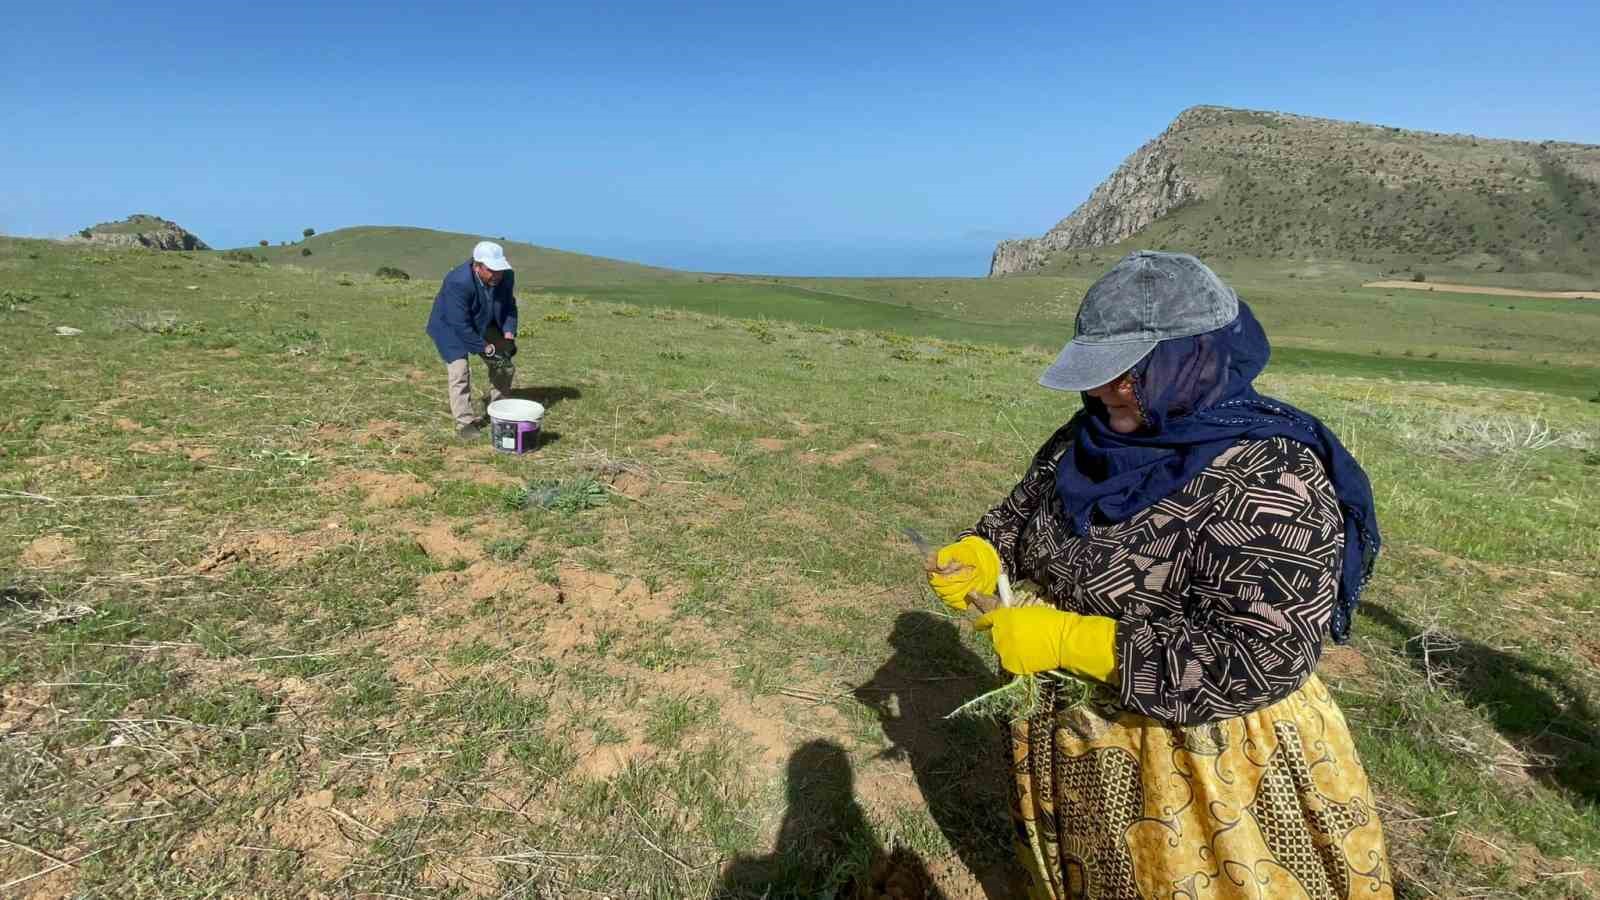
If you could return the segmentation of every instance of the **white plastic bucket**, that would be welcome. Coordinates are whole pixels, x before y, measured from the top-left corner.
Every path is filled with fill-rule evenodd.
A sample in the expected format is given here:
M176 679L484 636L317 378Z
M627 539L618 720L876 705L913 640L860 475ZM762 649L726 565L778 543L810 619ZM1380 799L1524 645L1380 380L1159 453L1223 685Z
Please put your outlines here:
M497 451L520 454L531 451L537 444L541 421L546 409L535 401L519 399L501 399L489 404L487 411L491 421L490 433L493 446Z

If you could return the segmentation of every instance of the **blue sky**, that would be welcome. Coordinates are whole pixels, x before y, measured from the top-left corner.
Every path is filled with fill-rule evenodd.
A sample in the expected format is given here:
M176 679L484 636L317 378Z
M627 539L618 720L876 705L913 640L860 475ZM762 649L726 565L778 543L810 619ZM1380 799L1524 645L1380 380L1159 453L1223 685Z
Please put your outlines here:
M1189 105L1209 103L1496 137L1600 142L1600 67L1592 56L1600 4L1347 4L1014 4L842 3L344 4L280 2L153 5L69 2L9 6L0 43L0 233L57 236L140 210L175 219L218 248L296 238L303 227L403 224L499 235L569 249L696 269L804 274L983 274L996 237L1038 235L1071 211L1119 162Z

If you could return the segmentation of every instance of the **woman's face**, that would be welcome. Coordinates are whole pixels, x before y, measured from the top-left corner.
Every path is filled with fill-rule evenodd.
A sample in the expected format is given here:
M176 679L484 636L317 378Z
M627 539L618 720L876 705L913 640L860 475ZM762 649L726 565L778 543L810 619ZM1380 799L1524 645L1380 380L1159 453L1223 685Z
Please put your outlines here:
M1086 391L1088 395L1097 399L1107 408L1109 427L1115 432L1121 434L1133 433L1142 427L1144 420L1134 388L1134 379L1128 372L1106 384Z

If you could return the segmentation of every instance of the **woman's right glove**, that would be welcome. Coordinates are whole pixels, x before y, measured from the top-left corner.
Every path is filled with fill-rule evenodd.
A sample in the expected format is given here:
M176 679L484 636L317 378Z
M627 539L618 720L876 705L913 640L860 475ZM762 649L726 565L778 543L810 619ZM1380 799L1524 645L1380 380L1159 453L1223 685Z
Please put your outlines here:
M1109 682L1115 671L1116 620L1108 617L1076 614L1044 605L995 609L973 622L975 631L989 631L1003 668L1015 674L1024 675L1060 668L1103 682Z
M954 610L961 611L967 609L967 597L969 593L993 594L996 590L1000 569L1000 558L995 548L984 538L972 535L941 548L928 563L928 582L945 604Z

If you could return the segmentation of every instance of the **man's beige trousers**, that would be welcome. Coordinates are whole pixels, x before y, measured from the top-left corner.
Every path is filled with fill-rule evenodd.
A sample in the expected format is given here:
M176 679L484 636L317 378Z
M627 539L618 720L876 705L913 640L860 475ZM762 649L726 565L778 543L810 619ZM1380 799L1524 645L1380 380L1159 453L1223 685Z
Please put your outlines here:
M458 426L474 424L478 417L473 410L471 392L469 357L450 362L446 365L447 381L447 392L451 413ZM515 370L510 367L487 367L491 387L488 396L489 402L499 400L510 391Z

